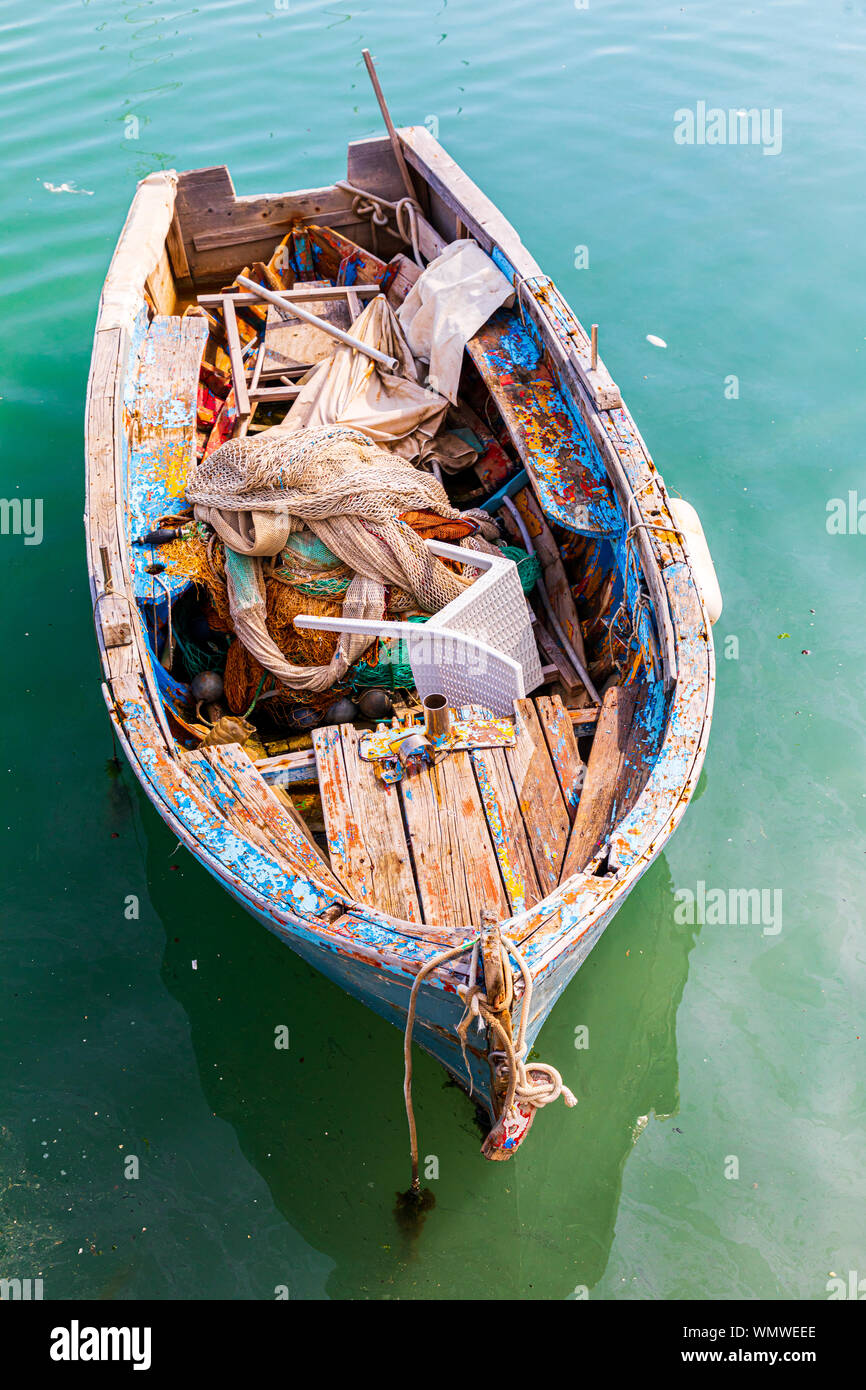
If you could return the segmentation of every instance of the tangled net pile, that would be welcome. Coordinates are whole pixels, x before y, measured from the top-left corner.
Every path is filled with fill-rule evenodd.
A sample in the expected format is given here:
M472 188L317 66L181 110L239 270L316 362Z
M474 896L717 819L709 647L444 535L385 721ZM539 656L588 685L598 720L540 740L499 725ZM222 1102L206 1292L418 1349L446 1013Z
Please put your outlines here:
M477 531L460 542L465 548L489 550L498 528L485 512L453 509L443 486L434 478L375 445L360 431L338 426L292 431L276 428L253 438L239 438L226 442L192 469L185 490L199 520L209 524L226 545L225 570L230 617L236 634L253 660L292 689L321 693L340 682L374 639L357 635L340 637L329 660L310 665L292 663L287 649L275 641L261 558L285 556L288 538L300 531L310 531L342 564L331 572L335 600L347 579L339 611L343 616L380 619L388 602L390 608L434 613L460 594L476 575L470 570L461 574L430 554L421 536L403 517L408 512L433 513L446 522L469 522ZM309 603L296 611L313 611Z

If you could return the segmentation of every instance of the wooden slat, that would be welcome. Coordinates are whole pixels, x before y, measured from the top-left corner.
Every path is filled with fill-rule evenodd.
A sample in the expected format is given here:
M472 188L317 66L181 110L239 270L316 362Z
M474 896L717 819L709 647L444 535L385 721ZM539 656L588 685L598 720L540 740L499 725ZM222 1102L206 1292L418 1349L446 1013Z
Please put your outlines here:
M327 726L314 731L313 740L325 823L333 870L360 902L372 905L409 921L422 922L422 916L411 873L410 860L400 813L399 796L394 787L379 783L373 788L366 779L367 771L375 780L375 773L370 765L361 764L351 739L344 740L340 726Z
M550 664L553 675L569 693L583 690L584 686L574 667L556 638L541 619L536 617L533 627L533 634L539 651Z
M515 701L517 739L514 746L504 750L506 760L529 839L541 896L545 896L556 887L570 829L569 815L536 708L530 699Z
M235 309L230 296L225 296L223 303L224 319L234 388L239 417L242 419L250 414L250 404L242 356Z
M271 851L275 850L296 872L303 870L324 886L341 894L345 890L303 828L296 813L292 815L266 784L253 763L239 745L225 745L201 750L200 754L212 767L230 792L235 804L234 817L238 823L252 828L256 840Z
M573 728L571 712L565 709L559 695L539 697L535 703L538 716L565 805L569 819L573 824L586 774L586 766L580 756ZM591 711L594 720L597 716L595 711Z
M562 869L561 882L584 869L601 846L609 832L617 806L618 784L626 758L634 711L636 691L634 685L609 689L604 699L587 768L586 776Z
M474 925L483 925L483 914L504 916L508 910L507 900L499 877L496 858L487 833L486 821L469 754L463 750L448 755L440 766L444 774L444 796L454 808L460 832L460 845L470 897L471 919Z
M522 324L518 310L497 310L465 346L495 402L523 464L544 513L577 533L612 537L622 525L609 488L569 408L570 402L552 375L543 351ZM519 378L514 375L515 359L522 365Z
M280 288L279 292L282 298L291 301L303 302L319 300L349 300L353 295L363 298L371 298L380 293L379 285L367 285L358 283L351 286L333 286L329 285L321 287L299 284L291 289ZM204 294L197 296L197 302L204 307L222 307L224 299L230 294L233 304L243 306L262 305L261 297L251 292L242 291L236 292L227 291L222 293Z
M582 664L587 666L582 631L560 551L542 510L531 488L526 487L514 495L514 503L533 542L542 570L545 585L553 610Z
M399 784L425 922L431 925L462 929L483 925L482 915L486 910L501 918L507 915L508 907L469 754L462 751L450 754L433 769L406 777Z
M351 800L371 862L374 901L377 906L397 917L419 923L422 919L402 817L399 794L395 785L384 784L378 777L372 764L361 759L359 754L360 734L353 726L343 725L340 730L347 778Z
M526 829L506 758L512 749L493 748L474 750L471 755L489 831L512 913L521 912L538 902L544 894L541 890Z
M182 508L187 477L196 452L196 402L201 360L208 334L206 321L200 316L182 317L159 315L152 320L138 356L138 369L129 416L126 494L129 523L133 537L139 537L156 528L160 517ZM134 591L139 598L151 596L154 585L144 571L150 552L134 546L129 559L135 575ZM185 577L167 572L163 578L174 596L182 592L189 582Z

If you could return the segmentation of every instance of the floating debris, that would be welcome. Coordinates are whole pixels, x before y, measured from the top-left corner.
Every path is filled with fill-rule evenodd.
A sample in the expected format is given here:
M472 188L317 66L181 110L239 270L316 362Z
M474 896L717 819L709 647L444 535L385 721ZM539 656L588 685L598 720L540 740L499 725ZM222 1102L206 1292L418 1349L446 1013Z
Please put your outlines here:
M654 334L648 334L646 337L647 342L654 346L661 348L667 348L667 344L666 341Z
M87 196L95 196L92 190L77 189L74 185L65 182L60 185L56 185L48 181L43 181L43 186L48 192L57 193L81 194Z

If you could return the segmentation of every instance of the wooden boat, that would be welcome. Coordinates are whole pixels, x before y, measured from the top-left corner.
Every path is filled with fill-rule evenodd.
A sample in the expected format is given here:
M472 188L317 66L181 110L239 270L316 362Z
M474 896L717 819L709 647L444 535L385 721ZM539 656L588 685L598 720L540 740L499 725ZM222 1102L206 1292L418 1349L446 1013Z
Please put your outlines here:
M564 1093L557 1072L525 1061L550 1010L624 900L671 836L694 792L707 746L714 692L712 577L699 533L672 499L589 335L502 215L423 127L407 127L393 137L350 143L346 178L322 189L238 198L225 167L151 174L139 185L104 284L96 327L87 403L87 549L104 696L120 744L154 807L196 859L258 920L333 981L402 1029L412 1000L412 1037L490 1112L486 1157L509 1157L542 1104ZM532 544L545 591L530 599L543 680L514 706L512 743L495 747L478 740L390 785L360 755L362 723L324 724L274 750L274 735L257 722L254 742L203 746L189 696L190 669L173 651L156 656L173 614L177 631L195 588L162 563L175 541L142 549L136 541L185 509L184 481L195 450L200 371L215 322L190 309L200 297L211 316L221 306L225 349L235 371L234 412L222 403L223 423L238 433L297 394L295 380L261 376L242 362L237 324L255 296L225 304L226 288L243 269L266 266L279 243L319 239L314 270L356 303L383 285L397 304L420 269L457 238L473 238L514 286L514 303L497 311L466 344L461 389L486 450L470 475L491 516L500 510L508 540ZM300 276L294 302L311 297ZM397 712L412 711L411 692Z

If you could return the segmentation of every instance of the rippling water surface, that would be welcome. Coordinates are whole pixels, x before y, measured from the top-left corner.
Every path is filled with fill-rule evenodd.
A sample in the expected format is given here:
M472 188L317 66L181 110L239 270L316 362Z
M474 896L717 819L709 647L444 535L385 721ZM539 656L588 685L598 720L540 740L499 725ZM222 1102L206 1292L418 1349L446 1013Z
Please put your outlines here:
M431 0L361 7L332 3L7 3L0 4L4 326L0 383L4 495L44 499L43 544L0 536L5 757L0 1059L0 1276L44 1277L45 1297L271 1298L281 1284L296 1298L572 1298L823 1298L829 1271L866 1270L863 1167L864 1077L864 536L827 532L828 501L864 496L866 322L863 267L866 5L842 0L708 3ZM126 771L116 779L91 627L83 548L82 407L98 290L137 180L154 168L228 163L240 193L318 185L342 175L347 141L380 130L359 50L371 47L397 122L425 122L506 214L586 323L600 323L601 349L670 485L700 509L724 591L715 725L699 794L666 853L647 874L555 1010L540 1043L581 1099L543 1114L518 1162L485 1165L468 1103L427 1058L418 1058L416 1092L423 1153L438 1157L437 1207L412 1242L393 1223L394 1192L407 1184L400 1036L311 971L244 915L176 844ZM781 111L782 150L675 143L675 112L707 107ZM678 924L675 892L698 885L782 891L781 927ZM274 1051L274 1023L291 1027L291 1050ZM140 897L140 921L123 916L128 894ZM128 1154L140 1159L140 1178L123 1177ZM578 1025L589 1027L589 1049L574 1048Z

